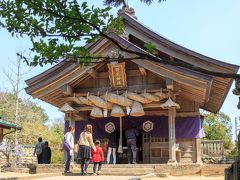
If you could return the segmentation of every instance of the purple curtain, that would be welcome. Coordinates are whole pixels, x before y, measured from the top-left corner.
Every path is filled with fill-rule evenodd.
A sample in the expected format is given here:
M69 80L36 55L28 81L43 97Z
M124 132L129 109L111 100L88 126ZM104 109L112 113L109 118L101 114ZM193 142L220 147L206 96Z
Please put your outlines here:
M122 118L122 123L123 131L131 127L135 127L139 131L143 133L150 134L151 136L168 138L168 117L166 116L151 116L135 117L127 116ZM176 132L176 138L200 138L204 137L204 133L201 126L201 122L200 118L197 116L195 117L177 117L176 120L176 128L175 126ZM107 133L105 131L105 125L109 122L110 122L114 123L117 130L119 130L119 118L110 117L108 118L101 118L92 120L80 121L76 121L75 124L75 138L78 139L80 134L83 130L85 125L89 123L93 126L93 135L94 139L107 137ZM148 122L147 121L153 124L153 128L148 132L145 131L143 127L144 126L144 122ZM66 127L68 127L69 123L67 120L65 123L65 130L66 132Z

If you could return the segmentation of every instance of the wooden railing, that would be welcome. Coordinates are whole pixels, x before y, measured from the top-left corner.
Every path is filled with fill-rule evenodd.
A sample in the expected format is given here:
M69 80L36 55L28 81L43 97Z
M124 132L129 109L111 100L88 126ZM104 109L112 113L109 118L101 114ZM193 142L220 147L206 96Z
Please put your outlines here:
M202 140L201 143L201 154L204 155L208 155L214 157L219 157L224 155L224 145L223 147L224 141L220 140Z

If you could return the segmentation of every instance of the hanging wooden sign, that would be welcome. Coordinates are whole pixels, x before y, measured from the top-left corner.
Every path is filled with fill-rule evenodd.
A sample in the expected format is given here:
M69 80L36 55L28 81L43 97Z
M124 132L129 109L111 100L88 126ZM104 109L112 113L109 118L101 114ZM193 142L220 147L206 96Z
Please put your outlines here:
M126 88L127 86L126 74L125 69L125 62L121 62L123 63L112 64L108 64L109 76L110 84L111 88L119 89L122 88Z

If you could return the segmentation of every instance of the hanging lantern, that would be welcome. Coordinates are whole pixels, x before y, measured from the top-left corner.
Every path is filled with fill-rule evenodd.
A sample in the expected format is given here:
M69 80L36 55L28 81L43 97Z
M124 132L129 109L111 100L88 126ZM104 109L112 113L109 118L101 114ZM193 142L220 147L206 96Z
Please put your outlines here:
M142 116L146 115L145 114L142 104L136 101L135 101L132 106L132 109L130 115L133 116L137 117Z
M116 117L121 117L125 116L125 114L123 110L120 106L116 105L113 105L112 112L111 111L111 116Z
M168 109L172 107L175 107L176 109L180 109L180 105L176 103L173 101L171 101L173 100L169 97L167 101L159 106L164 109Z
M65 103L59 110L59 111L66 112L77 111L75 109L71 107L68 103Z
M90 114L90 116L97 118L102 118L103 117L103 113L101 109L98 107L94 106Z

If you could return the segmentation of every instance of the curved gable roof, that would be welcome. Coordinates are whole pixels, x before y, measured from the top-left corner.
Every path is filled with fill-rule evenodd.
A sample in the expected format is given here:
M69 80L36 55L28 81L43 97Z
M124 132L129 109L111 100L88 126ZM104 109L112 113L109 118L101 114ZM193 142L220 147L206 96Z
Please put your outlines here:
M125 23L125 24L130 26L137 30L138 32L142 32L144 35L156 40L157 40L157 42L162 44L168 47L180 52L185 53L194 57L202 60L208 62L212 63L216 65L222 66L226 68L230 68L230 69L235 71L236 72L238 71L239 67L240 66L224 62L201 54L186 48L168 39L152 30L141 23L129 15L125 13L120 16L122 16Z
M197 80L203 82L208 88L209 94L208 101L200 108L213 112L217 112L221 107L224 101L229 90L233 80L231 79L222 78L211 76L193 71L188 69L157 63L148 62L145 60L135 60L132 62L139 63L147 63L148 66L152 66L156 69L164 68L169 70L172 72L177 72L186 77L191 77ZM137 32L143 33L142 36L145 36L164 46L174 52L184 54L188 57L191 56L192 60L194 60L197 65L211 68L211 70L215 70L224 72L237 73L239 66L219 61L209 57L200 54L183 47L167 39L145 27L145 26L138 22L127 14L122 15L126 24L131 27L136 29ZM79 68L76 64L71 64L63 62L57 65L43 73L26 81L28 86L26 89L28 94L37 93L41 91L46 91L42 94L44 94L48 93L49 86L53 86L52 90L57 91L60 86L65 83L69 83L80 75L85 73L84 69ZM113 33L108 34L121 45L131 50L146 53L142 48L135 44ZM92 49L96 52L100 49L105 47L103 46L110 42L102 37L93 43L86 45L87 48ZM67 73L70 73L69 77L67 80ZM180 60L187 62L184 58ZM64 71L59 71L63 68L64 66ZM41 94L37 97L41 99Z

